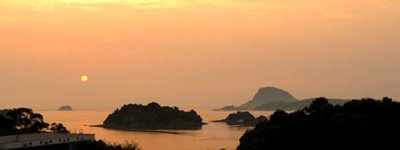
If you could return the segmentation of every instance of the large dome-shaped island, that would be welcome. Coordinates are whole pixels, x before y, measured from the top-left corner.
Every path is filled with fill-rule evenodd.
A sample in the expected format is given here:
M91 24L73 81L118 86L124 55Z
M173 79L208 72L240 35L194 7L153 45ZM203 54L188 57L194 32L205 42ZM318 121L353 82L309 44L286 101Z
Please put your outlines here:
M187 112L180 110L176 107L161 106L157 103L153 102L147 105L133 104L124 105L119 109L115 110L112 114L110 114L104 122L102 126L105 128L124 130L132 130L155 129L200 129L203 124L202 119L193 109Z

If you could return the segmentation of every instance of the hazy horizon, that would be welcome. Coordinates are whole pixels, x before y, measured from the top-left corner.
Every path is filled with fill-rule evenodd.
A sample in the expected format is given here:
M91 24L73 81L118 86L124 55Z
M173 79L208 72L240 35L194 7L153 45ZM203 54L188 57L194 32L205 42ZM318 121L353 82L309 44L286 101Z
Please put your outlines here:
M361 98L365 97L380 98L386 96L400 100L400 27L400 1L394 0L256 0L252 1L238 0L108 0L46 0L40 1L18 0L0 1L0 63L0 108L25 107L36 109L53 110L62 105L70 105L79 109L114 109L126 103L139 103L146 104L154 100L162 105L172 105L185 108L192 107L216 108L227 105L239 105L251 99L260 87L273 86L286 90L299 99L323 96L331 98ZM86 83L81 82L81 75L87 75L89 79Z

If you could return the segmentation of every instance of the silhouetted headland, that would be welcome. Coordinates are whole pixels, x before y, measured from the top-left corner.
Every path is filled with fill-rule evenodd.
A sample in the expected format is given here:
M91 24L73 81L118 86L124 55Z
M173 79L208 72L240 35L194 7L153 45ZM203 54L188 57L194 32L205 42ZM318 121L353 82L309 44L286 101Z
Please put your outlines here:
M187 112L180 110L176 107L161 106L157 103L153 102L146 105L130 104L122 106L121 108L116 110L106 118L106 119L103 123L102 127L106 128L124 130L161 129L200 129L203 124L202 119L193 109Z
M299 100L297 99L288 92L278 88L272 87L263 87L265 88L260 88L256 94L255 95L253 99L237 107L233 105L227 106L215 110L254 110L273 111L278 109L283 110L295 110L303 108L309 105L314 99L314 98ZM333 104L343 104L349 100L335 99L328 99L329 102Z
M293 102L297 101L297 99L293 97L290 93L281 89L273 87L263 87L265 88L260 88L253 98L253 99L244 104L240 106L240 108L245 109L255 109L256 107L261 105L264 104L272 102Z
M343 105L336 105L330 104L326 98L316 98L309 106L291 113L279 110L271 115L269 120L260 123L252 130L247 131L240 139L240 144L237 149L244 150L286 149L292 148L301 149L361 149L365 148L380 149L391 149L398 146L397 138L400 133L400 103L388 98L383 98L382 100L366 99L349 101Z
M228 117L222 120L211 121L214 122L224 122L229 125L247 126L254 126L263 121L265 121L268 119L264 116L260 116L256 118L250 113L248 112L243 112L237 111L236 113L232 113L228 115Z

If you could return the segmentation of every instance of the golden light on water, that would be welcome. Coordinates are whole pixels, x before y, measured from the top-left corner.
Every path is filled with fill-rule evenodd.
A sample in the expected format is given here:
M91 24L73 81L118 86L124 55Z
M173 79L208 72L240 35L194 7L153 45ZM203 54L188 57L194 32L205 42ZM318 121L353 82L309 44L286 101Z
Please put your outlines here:
M84 75L82 76L81 77L81 82L87 82L88 80L88 76Z

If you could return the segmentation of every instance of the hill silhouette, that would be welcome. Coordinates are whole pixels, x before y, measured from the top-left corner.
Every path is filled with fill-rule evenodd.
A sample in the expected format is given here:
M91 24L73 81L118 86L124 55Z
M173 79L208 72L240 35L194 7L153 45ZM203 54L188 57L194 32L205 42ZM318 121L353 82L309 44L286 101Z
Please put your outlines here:
M305 107L311 104L313 100L316 100L313 98L309 99L307 99L298 101L288 102L272 102L260 105L255 108L255 110L274 111L278 109L281 110L289 110L287 111L293 110L297 110ZM336 99L326 99L330 102L329 103L336 105L342 105L347 102L348 102L348 100Z
M238 108L245 109L254 109L261 105L266 104L272 102L290 102L297 101L297 99L295 98L289 93L281 89L273 87L263 87L265 88L260 88L253 98L253 99L242 105Z
M285 148L308 149L338 149L353 148L358 149L376 147L376 149L391 149L397 146L397 137L400 132L400 103L388 98L383 98L382 100L366 99L349 101L342 106L330 104L326 98L316 98L309 106L291 113L280 110L271 115L269 120L258 124L254 129L246 132L240 139L240 144L237 149L242 150L287 149Z
M309 105L316 98L311 98L307 99L299 100L294 97L288 92L278 88L272 87L263 87L265 88L260 88L252 100L249 101L242 105L237 107L233 105L226 106L219 109L214 109L217 110L254 110L273 111L278 109L282 110L286 110L289 111L301 109ZM348 101L349 100L339 99L328 99L329 102L333 104L337 104L341 105Z

